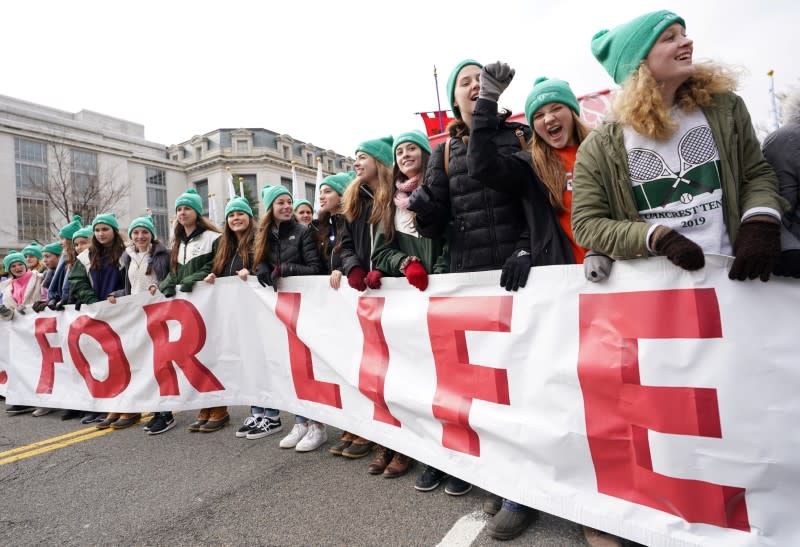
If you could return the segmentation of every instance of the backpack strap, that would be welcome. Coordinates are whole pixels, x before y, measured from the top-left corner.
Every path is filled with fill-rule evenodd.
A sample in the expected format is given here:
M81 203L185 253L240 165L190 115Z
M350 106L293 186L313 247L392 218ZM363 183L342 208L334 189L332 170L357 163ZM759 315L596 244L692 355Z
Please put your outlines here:
M449 178L449 169L450 149L452 137L448 137L445 142L444 155L444 171Z
M517 128L515 132L515 134L517 137L519 141L520 147L523 151L527 149L527 142L526 142L524 133L521 128Z

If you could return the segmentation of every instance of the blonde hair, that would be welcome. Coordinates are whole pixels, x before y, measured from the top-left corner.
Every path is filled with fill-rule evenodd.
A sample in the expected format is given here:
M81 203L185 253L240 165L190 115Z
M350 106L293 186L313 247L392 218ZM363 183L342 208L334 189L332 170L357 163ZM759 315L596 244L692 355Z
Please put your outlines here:
M643 61L637 70L624 85L613 104L613 113L620 123L631 126L637 133L655 140L664 140L670 137L678 125L670 116L671 105L664 104L659 85ZM735 71L720 65L706 62L695 65L695 74L678 87L675 96L675 105L686 112L691 112L701 107L707 107L713 105L713 95L735 91L738 77Z
M563 193L566 187L566 173L562 162L555 148L549 145L534 131L530 146L531 158L535 172L543 183L549 194L549 200L557 213L565 212ZM579 146L589 134L590 130L575 112L570 109L573 120L573 140Z
M392 172L390 168L370 155L376 165L377 171L377 185L374 191L372 211L367 221L368 224L376 224L390 215L385 214L388 210L393 197L393 187ZM360 177L356 177L347 187L342 198L342 212L348 222L353 222L361 215L364 205L360 197L360 186L367 183Z

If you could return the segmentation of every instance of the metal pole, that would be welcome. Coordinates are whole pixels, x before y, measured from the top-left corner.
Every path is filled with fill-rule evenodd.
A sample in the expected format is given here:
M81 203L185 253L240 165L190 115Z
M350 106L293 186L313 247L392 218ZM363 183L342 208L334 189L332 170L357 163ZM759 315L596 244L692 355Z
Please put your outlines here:
M773 131L778 129L780 125L777 109L776 99L775 95L774 86L774 72L771 68L767 74L769 78L770 82L769 90L770 98L770 112L773 128L772 126Z
M439 91L438 84L438 77L436 67L434 64L434 75L436 91L437 103L437 115L439 119L440 133L444 132L442 113L440 101Z

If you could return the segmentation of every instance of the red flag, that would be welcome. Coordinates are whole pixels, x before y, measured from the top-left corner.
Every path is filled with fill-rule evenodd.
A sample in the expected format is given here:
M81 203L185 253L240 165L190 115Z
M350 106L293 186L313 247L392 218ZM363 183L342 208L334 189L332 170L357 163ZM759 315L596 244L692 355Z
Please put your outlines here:
M421 116L425 125L427 135L431 136L443 133L447 126L454 118L447 115L447 111L436 111L432 112L423 112L419 113Z

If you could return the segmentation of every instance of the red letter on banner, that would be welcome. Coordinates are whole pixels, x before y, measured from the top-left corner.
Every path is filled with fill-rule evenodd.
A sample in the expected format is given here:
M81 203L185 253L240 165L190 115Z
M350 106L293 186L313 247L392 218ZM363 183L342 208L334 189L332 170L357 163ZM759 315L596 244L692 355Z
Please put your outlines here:
M387 372L389 361L389 352L382 328L381 320L385 297L360 297L357 312L364 338L361 363L359 370L359 390L374 403L374 420L401 427L401 423L390 412L384 398L385 377Z
M480 444L478 434L469 426L469 415L473 398L505 405L510 404L506 370L470 364L464 331L510 332L513 297L509 296L494 297L430 297L427 321L436 369L437 383L433 405L433 415L443 423L442 445L448 448L475 456L480 456Z
M46 334L57 333L57 320L54 316L45 318L37 318L35 321L35 337L42 353L42 360L40 378L36 390L36 394L51 394L54 382L54 367L56 363L63 363L63 355L60 347L52 347L47 340ZM5 383L5 379L1 383Z
M79 316L70 326L68 337L68 347L75 367L84 379L91 395L96 398L111 398L120 394L129 384L131 377L130 367L122 348L120 338L107 323L93 319L87 316ZM107 356L108 362L108 375L105 381L100 381L92 376L90 366L79 346L79 340L82 335L89 335L97 341Z
M342 408L339 384L320 381L315 379L310 351L306 345L298 338L296 330L301 301L300 293L281 292L277 294L276 315L283 322L287 329L291 371L296 394L299 399L317 402L338 408Z
M643 386L640 382L637 339L703 338L720 338L722 334L718 303L713 289L687 289L592 295L580 295L580 341L578 373L584 400L588 441L595 469L599 492L676 515L688 522L703 523L746 531L750 530L744 489L701 481L669 477L653 471L648 436L649 430L672 434L722 438L716 390L709 388Z
M187 300L169 300L169 301L142 306L147 318L147 330L153 342L153 357L154 373L159 386L160 396L179 395L179 386L176 372L173 366L173 362L180 367L190 384L199 392L208 392L226 389L214 375L196 356L205 344L206 332L204 321L195 307ZM168 320L180 323L181 337L174 341L169 340Z

